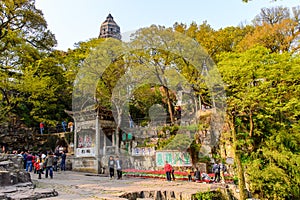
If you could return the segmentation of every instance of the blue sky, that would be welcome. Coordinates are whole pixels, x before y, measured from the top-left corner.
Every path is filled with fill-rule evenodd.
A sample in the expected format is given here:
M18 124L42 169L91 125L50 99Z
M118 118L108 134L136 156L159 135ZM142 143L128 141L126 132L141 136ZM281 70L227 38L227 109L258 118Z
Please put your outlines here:
M275 3L270 0L254 0L249 3L243 3L242 0L149 0L36 0L36 7L42 10L47 21L48 27L55 35L58 42L56 49L65 50L69 48L73 48L74 43L87 40L98 36L101 23L105 20L108 14L111 13L117 23L120 27L122 33L136 30L136 29L149 26L153 24L160 25L167 27L171 27L176 22L183 23L188 25L195 21L199 25L205 20L216 30L223 27L232 26L236 26L242 23L250 24L252 19L259 13L261 8L266 7L284 6L289 8L300 5L300 0L277 0Z

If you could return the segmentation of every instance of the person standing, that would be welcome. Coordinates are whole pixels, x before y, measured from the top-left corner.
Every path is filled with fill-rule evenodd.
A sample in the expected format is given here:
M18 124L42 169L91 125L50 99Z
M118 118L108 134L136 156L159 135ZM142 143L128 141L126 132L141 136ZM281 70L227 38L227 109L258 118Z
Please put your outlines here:
M55 153L53 156L53 171L56 171L57 173L58 167L58 158L59 158Z
M66 161L66 154L63 150L62 152L61 157L61 164L60 162L61 171L65 171L66 169L66 163L65 165Z
M46 168L45 178L48 178L48 174L49 174L51 179L53 178L53 169L54 157L52 152L49 152L44 162L44 165Z
M225 184L223 183L225 183L225 178L224 174L226 171L226 165L224 163L220 163L219 165L220 167L220 171L221 183Z
M42 122L41 121L39 127L40 125L40 132L42 136L44 129L44 123Z
M41 176L43 167L42 158L38 156L36 161L35 166L38 176L38 179L41 179Z
M188 178L188 182L191 182L192 180L192 171L189 167L187 170Z
M173 181L175 181L175 177L174 172L175 171L173 166L172 169L171 174Z
M213 171L215 176L214 177L214 182L219 182L220 180L220 165L216 163L215 163L213 167Z
M165 161L164 170L166 174L166 177L167 181L171 181L171 177L172 167L168 162L169 161Z
M199 169L197 167L195 172L195 174L194 172L196 182L200 182L201 178L201 173Z
M120 160L118 156L116 156L116 160L115 160L117 172L117 179L122 179L122 160Z
M114 171L115 161L113 157L114 156L110 156L109 158L108 165L110 175L110 179L112 179L114 176Z
M73 132L73 122L71 120L68 124L68 128L70 132Z
M27 154L26 158L26 171L28 172L32 172L32 161L33 157L31 153L29 151L25 153Z
M64 132L66 132L66 130L67 124L65 120L63 120L62 123L62 127Z

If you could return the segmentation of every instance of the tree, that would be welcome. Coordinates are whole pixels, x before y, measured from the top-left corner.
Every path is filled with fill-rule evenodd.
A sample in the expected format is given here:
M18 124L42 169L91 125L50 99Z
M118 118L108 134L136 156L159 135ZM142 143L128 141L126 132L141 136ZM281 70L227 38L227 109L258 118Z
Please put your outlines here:
M1 60L0 64L1 72L0 71L1 77L0 89L1 93L0 97L1 107L1 116L0 120L3 122L9 122L12 118L17 118L17 120L22 120L19 110L27 110L31 108L24 108L24 104L21 102L26 102L27 96L23 86L23 76L25 71L28 66L33 66L36 61L42 59L51 49L56 43L54 36L47 28L47 24L43 16L41 11L35 8L35 0L22 0L14 1L6 0L0 2L0 14L1 18L0 29L0 56Z
M175 23L174 26L174 30L178 31L194 39L201 44L203 48L207 51L208 55L215 61L217 62L216 57L219 53L224 52L229 52L234 51L236 47L245 36L249 33L253 31L253 27L248 25L248 26L229 27L218 29L220 30L215 30L205 21L198 26L194 21L188 28L186 25Z
M299 190L294 188L299 188L298 176L298 172L293 171L298 162L299 150L295 145L300 143L299 136L294 133L299 128L297 120L299 103L295 98L299 98L299 81L296 80L300 73L298 61L299 57L294 57L289 53L271 53L268 49L260 47L256 47L242 53L228 53L221 56L218 66L222 75L223 79L226 84L227 98L227 108L228 122L231 126L232 140L235 152L240 188L241 192L245 187L245 182L249 184L251 192L261 198L286 198L291 194L295 199L299 198ZM277 187L284 181L289 180L288 184L296 187ZM290 155L288 160L284 155Z
M273 52L277 52L288 51L294 52L298 51L299 47L297 40L300 34L299 29L299 7L293 8L293 17L289 9L285 7L277 7L273 8L263 8L260 14L256 16L254 20L253 20L255 28L254 31L247 34L244 38L239 44L237 48L240 52L248 49L256 45L260 45L265 47L269 49Z

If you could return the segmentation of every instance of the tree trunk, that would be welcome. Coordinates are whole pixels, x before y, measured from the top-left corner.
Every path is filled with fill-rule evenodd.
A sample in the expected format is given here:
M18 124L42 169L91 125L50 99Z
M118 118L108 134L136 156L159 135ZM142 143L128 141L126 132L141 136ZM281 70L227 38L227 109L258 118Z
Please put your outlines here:
M249 136L252 137L254 128L254 124L253 119L252 112L250 109L249 118L250 116L249 122L250 120L250 125Z
M166 92L166 96L167 100L168 109L170 116L171 123L174 124L175 122L174 123L174 118L173 114L171 101L170 98L169 91L167 87L163 87L165 92Z
M245 191L246 186L245 181L243 166L241 160L240 153L238 152L237 145L237 140L236 136L237 132L235 124L235 116L232 116L231 122L231 127L233 142L233 148L235 159L236 167L237 165L238 175L237 173L238 177L239 181L238 180L239 186L239 192L240 200L245 200L247 197L247 195Z

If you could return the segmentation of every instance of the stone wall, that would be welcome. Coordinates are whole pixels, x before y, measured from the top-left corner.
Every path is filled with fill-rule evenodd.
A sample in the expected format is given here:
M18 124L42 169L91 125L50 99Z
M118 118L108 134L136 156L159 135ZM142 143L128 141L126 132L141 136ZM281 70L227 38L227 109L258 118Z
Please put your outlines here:
M82 157L68 156L68 161L69 159L72 164L72 170L75 171L86 172L99 174L102 173L101 168L100 162L99 158L98 160L94 157Z
M31 179L30 174L23 169L23 158L17 155L7 154L0 154L0 186L7 186L16 184L21 183L31 182Z

